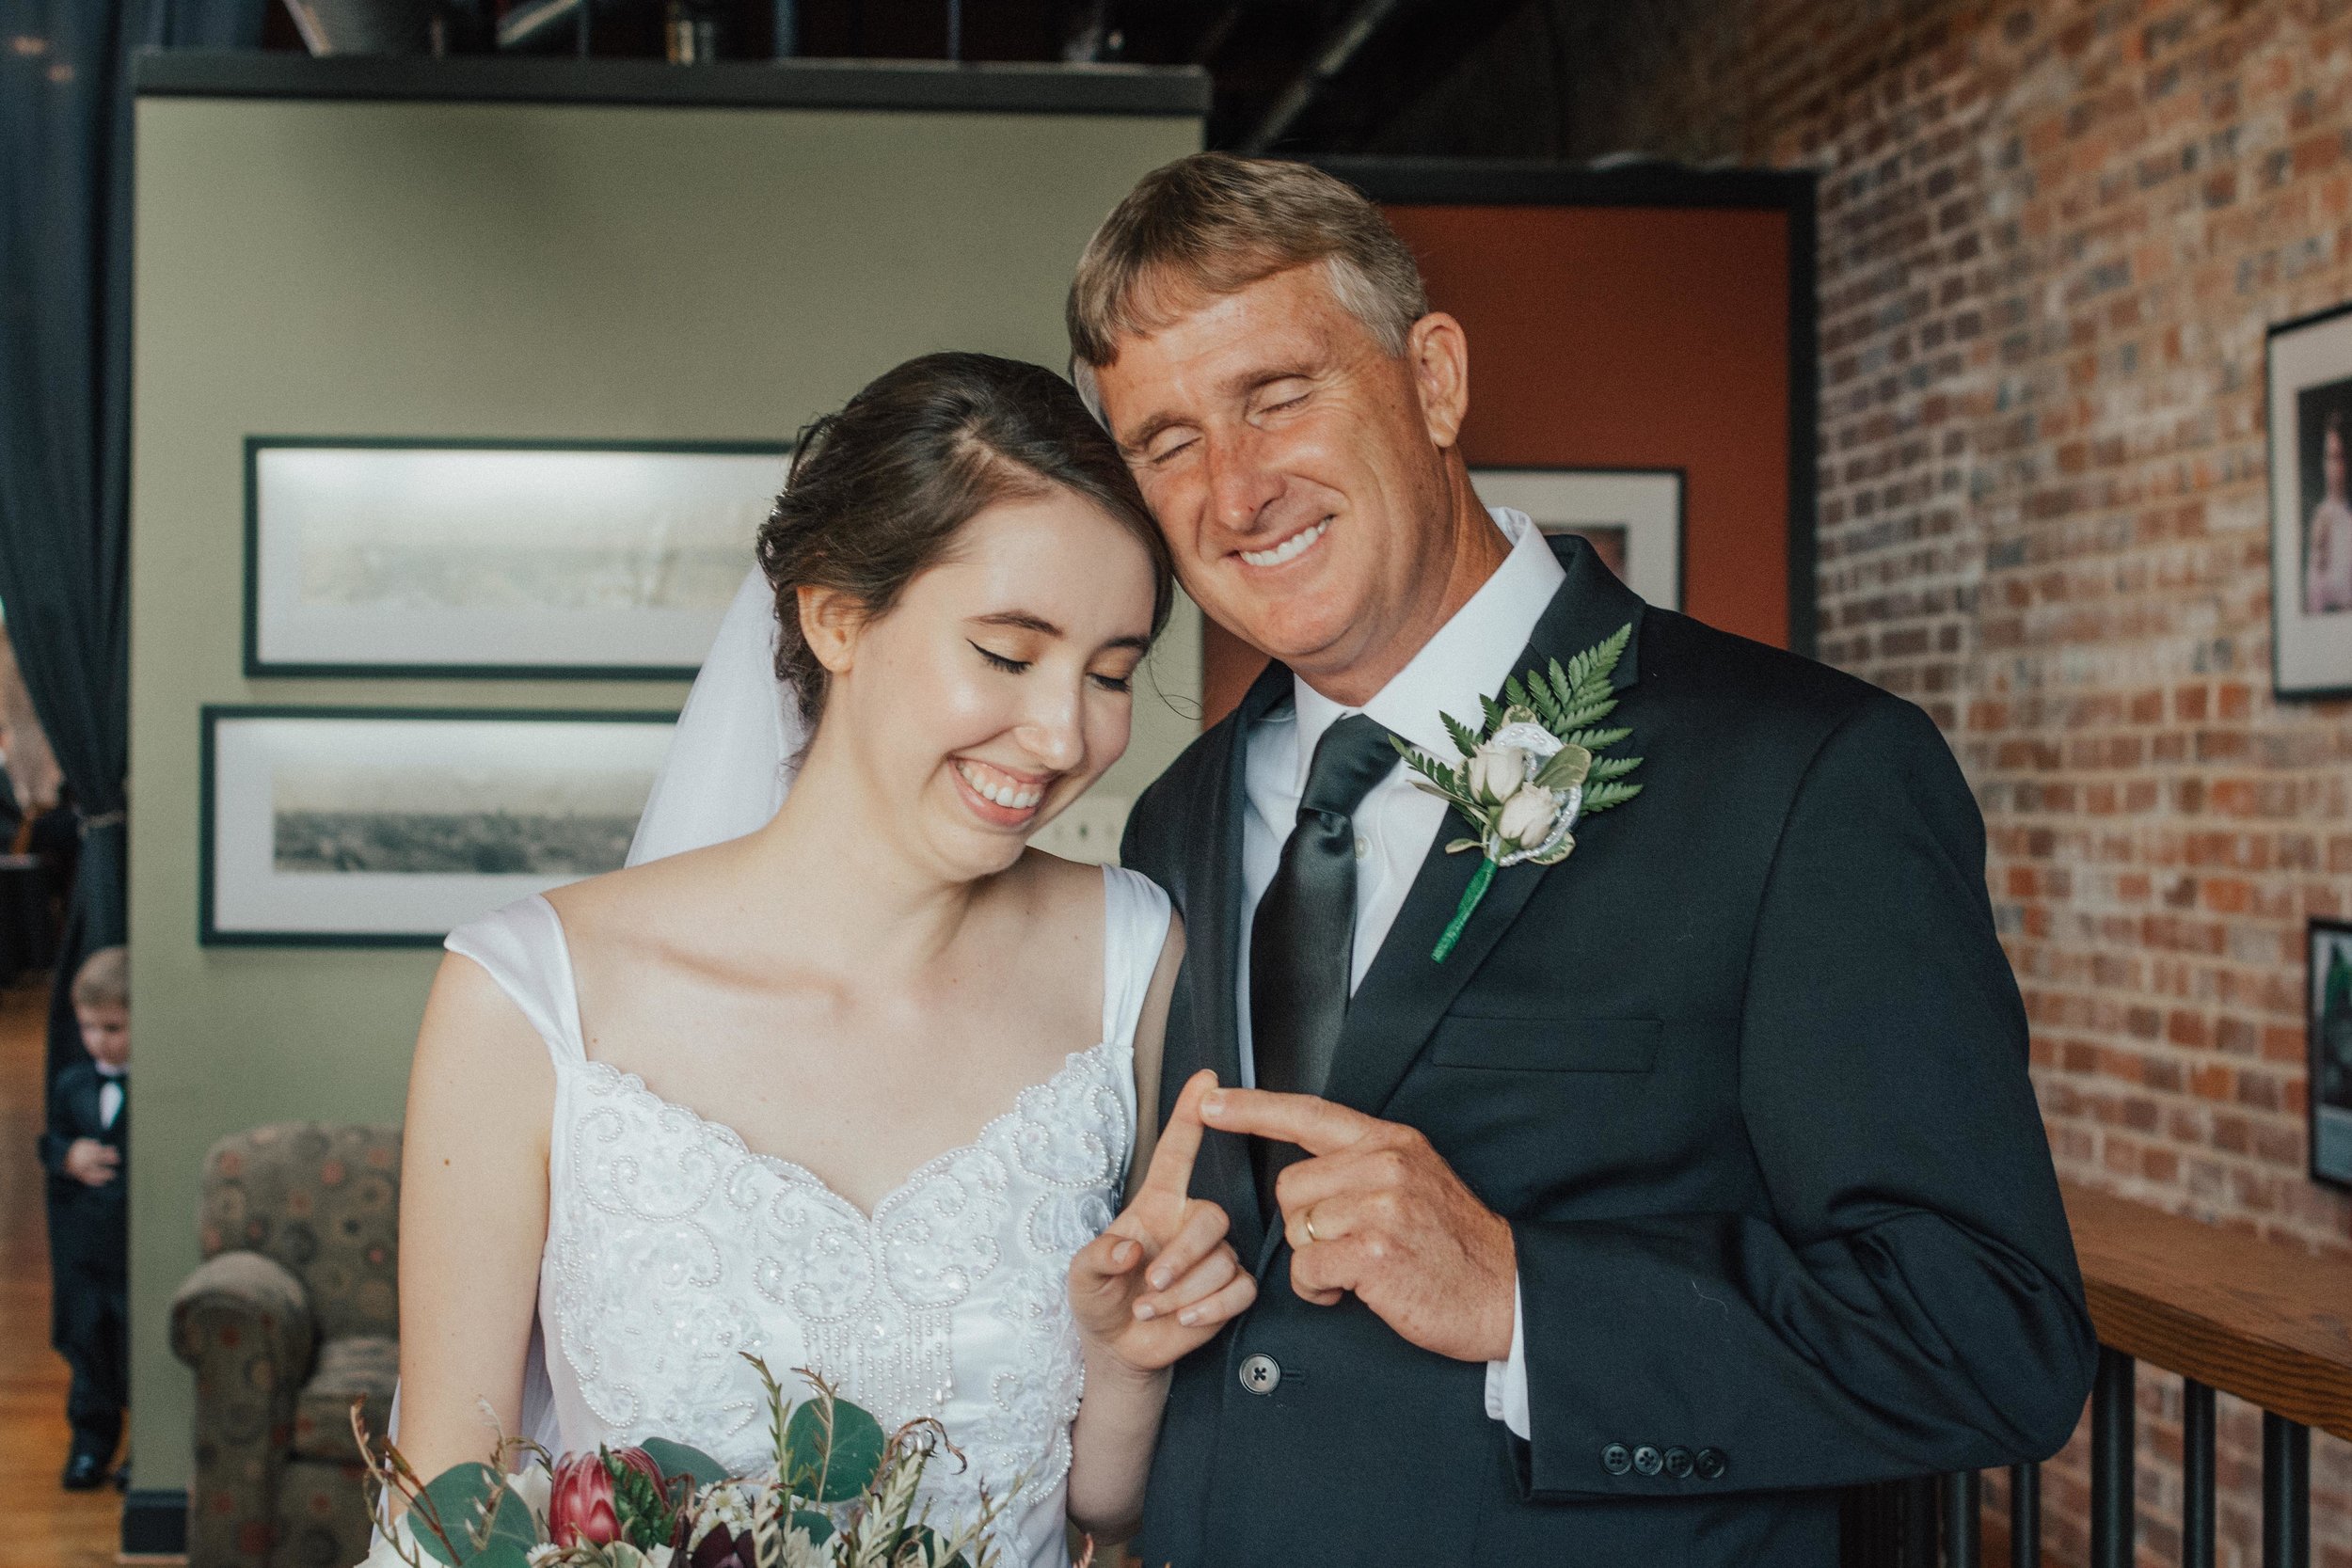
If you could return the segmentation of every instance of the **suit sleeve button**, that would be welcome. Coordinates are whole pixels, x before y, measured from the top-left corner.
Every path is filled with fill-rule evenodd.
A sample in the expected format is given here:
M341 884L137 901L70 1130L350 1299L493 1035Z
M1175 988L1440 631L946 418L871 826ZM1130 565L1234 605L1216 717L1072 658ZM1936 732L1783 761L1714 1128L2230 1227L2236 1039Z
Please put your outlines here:
M1662 1457L1664 1472L1670 1477L1678 1480L1691 1476L1693 1466L1692 1456L1685 1448L1672 1447L1664 1450Z
M1712 1448L1702 1448L1694 1457L1694 1471L1701 1480L1711 1481L1719 1479L1724 1474L1726 1467L1726 1458Z
M1634 1451L1633 1464L1636 1470L1645 1477L1653 1477L1660 1473L1663 1464L1662 1455L1654 1446L1643 1445Z
M1621 1476L1627 1473L1631 1466L1632 1460L1629 1449L1622 1444L1613 1443L1604 1448L1601 1453L1601 1463L1605 1471L1612 1476Z

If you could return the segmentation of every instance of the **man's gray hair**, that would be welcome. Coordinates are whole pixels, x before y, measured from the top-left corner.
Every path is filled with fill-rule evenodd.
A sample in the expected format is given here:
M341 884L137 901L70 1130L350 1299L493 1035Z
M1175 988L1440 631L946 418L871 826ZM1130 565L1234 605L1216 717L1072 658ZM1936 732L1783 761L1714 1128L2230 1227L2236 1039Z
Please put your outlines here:
M1073 381L1090 408L1102 416L1095 370L1116 361L1120 340L1163 327L1200 300L1232 293L1276 273L1318 263L1337 301L1393 356L1405 353L1411 326L1429 309L1419 268L1411 253L1373 203L1343 181L1300 163L1205 152L1180 159L1147 174L1100 226L1081 258L1070 291L1066 312Z

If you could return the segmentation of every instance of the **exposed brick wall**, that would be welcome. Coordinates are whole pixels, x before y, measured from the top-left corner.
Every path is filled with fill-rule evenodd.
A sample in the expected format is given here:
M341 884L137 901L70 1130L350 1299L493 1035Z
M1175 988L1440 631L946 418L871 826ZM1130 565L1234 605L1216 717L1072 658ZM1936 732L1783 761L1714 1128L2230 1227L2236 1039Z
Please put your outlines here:
M2352 4L2058 0L2028 7L1884 0L1555 0L1529 11L1390 131L1388 150L1585 157L1620 149L1820 169L1821 388L1820 594L1822 657L1924 704L1944 727L1978 791L1990 829L1992 895L2034 1023L2034 1071L2060 1171L2155 1205L2352 1257L2352 1204L2305 1180L2304 918L2352 909L2352 707L2271 700L2263 370L2265 325L2352 298ZM2178 1561L2178 1383L2142 1372L2141 1560ZM2223 1562L2257 1563L2259 1425L2250 1410L2222 1401ZM2313 1529L2320 1562L2352 1568L2352 1448L2314 1441ZM2086 1436L2044 1477L2054 1558L2085 1560ZM1508 70L1525 93L1520 116L1461 107ZM1568 75L1531 73L1546 38L1565 38Z

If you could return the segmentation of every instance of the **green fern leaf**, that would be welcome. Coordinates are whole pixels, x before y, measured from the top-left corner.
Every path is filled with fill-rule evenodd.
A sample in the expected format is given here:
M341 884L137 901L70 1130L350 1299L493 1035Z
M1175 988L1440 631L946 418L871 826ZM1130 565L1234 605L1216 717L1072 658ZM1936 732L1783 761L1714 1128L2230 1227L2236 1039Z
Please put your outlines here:
M1612 757L1596 759L1587 777L1588 784L1597 784L1621 778L1639 766L1643 759L1636 757Z
M1485 721L1484 728L1480 735L1482 739L1491 736L1502 721L1503 706L1494 699L1482 694L1480 699Z
M1581 746L1597 752L1629 737L1632 732L1629 728L1583 729L1565 736L1568 743Z
M1528 695L1518 677L1515 675L1506 680L1503 693L1509 706L1532 707Z
M1629 800L1641 792L1643 784L1613 781L1592 786L1586 791L1581 807L1581 813L1584 816L1607 810Z
M1469 757L1475 752L1480 742L1480 737L1448 714L1441 712L1440 717L1447 732L1464 757Z

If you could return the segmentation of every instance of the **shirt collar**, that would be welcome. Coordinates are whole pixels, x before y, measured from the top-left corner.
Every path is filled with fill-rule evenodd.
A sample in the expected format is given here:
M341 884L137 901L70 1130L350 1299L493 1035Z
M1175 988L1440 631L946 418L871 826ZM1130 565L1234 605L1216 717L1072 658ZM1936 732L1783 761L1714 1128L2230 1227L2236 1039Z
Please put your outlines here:
M1541 531L1525 514L1507 508L1488 508L1490 515L1512 546L1502 564L1414 656L1361 709L1347 708L1313 689L1303 678L1293 677L1297 731L1296 786L1303 795L1314 748L1330 725L1352 711L1362 711L1406 742L1443 759L1456 753L1439 715L1450 714L1474 731L1484 725L1480 698L1495 693L1513 673L1535 626L1565 579L1565 571Z
M110 1079L119 1079L127 1075L127 1067L113 1067L93 1061L94 1069L103 1077Z

